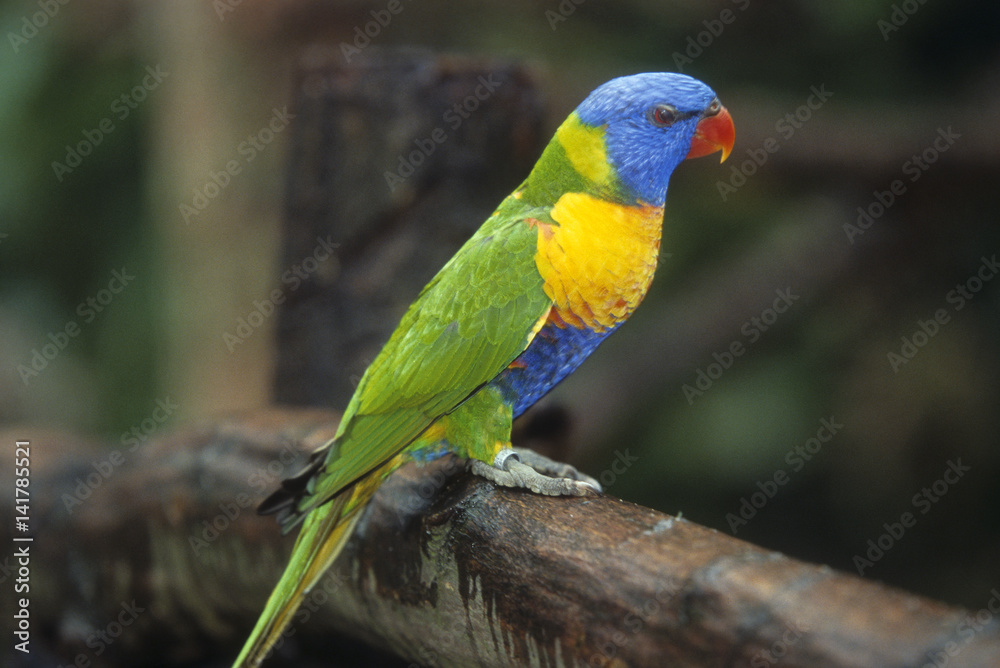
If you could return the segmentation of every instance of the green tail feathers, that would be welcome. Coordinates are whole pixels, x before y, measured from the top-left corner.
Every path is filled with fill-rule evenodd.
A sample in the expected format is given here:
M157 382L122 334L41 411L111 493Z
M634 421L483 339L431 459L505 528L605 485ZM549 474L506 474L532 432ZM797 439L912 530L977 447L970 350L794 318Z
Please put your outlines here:
M347 489L327 504L314 510L307 517L294 547L291 560L270 597L262 614L232 668L246 668L258 666L270 655L272 649L286 631L300 605L340 553L351 534L362 510L374 491L374 486L363 485Z

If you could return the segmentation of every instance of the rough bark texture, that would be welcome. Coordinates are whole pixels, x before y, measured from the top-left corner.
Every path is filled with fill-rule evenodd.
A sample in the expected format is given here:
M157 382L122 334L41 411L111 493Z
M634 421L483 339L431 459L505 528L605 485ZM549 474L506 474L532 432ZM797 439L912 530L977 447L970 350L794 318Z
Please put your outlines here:
M448 458L423 468L405 467L379 491L346 550L299 615L294 635L280 650L273 665L362 665L380 661L330 635L337 630L423 666L919 666L943 656L950 666L1000 665L1000 632L996 615L980 616L822 567L799 562L700 526L608 496L589 498L549 498L495 487L466 473L460 463ZM73 438L21 430L0 435L4 442L28 438L34 449L32 480L34 525L31 607L37 646L52 648L53 660L67 665L82 656L97 665L175 665L211 655L221 661L235 653L283 568L294 537L281 537L273 520L255 516L251 508L337 426L335 415L323 411L275 409L185 429L144 445L107 471L108 450L84 448ZM4 596L2 615L12 614L12 597ZM3 485L13 474L5 457ZM7 545L13 522L3 522Z

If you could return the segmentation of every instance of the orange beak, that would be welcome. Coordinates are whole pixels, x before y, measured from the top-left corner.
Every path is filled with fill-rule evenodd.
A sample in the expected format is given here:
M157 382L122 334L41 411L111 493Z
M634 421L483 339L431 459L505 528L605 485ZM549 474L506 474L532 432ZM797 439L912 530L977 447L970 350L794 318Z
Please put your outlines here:
M692 140L690 151L685 158L695 158L705 156L721 150L722 154L721 162L725 160L731 152L735 141L735 128L731 116L723 106L718 113L704 118L697 124L695 134Z

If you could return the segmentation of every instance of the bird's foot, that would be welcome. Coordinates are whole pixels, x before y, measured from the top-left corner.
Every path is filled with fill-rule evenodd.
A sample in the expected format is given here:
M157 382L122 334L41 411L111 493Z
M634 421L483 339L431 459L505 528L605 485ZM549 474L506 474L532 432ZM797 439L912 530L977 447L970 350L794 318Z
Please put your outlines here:
M598 481L578 471L570 465L554 461L530 450L522 448L516 451L506 447L496 455L492 466L476 459L469 460L472 472L501 486L525 488L539 494L554 496L583 496L601 492L602 488Z

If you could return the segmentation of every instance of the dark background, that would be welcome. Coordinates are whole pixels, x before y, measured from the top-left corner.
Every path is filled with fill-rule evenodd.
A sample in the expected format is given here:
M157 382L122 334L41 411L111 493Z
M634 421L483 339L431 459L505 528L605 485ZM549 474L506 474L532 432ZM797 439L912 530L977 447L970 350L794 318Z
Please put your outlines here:
M736 121L737 146L726 164L708 158L682 164L669 187L662 265L648 299L632 320L550 398L571 411L577 464L606 482L609 493L688 518L788 554L857 573L855 558L908 511L915 519L863 575L978 610L1000 584L998 361L1000 281L986 280L960 310L947 296L1000 251L994 203L1000 171L1000 57L998 5L985 2L677 2L442 2L402 0L402 10L371 41L376 46L417 45L440 51L521 61L533 68L551 116L549 131L594 87L616 75L678 68L712 85ZM312 44L348 42L385 2L104 2L68 3L32 34L23 21L40 10L34 2L0 4L0 371L0 422L61 427L123 447L123 434L137 425L144 434L269 401L274 355L273 320L230 353L221 336L281 279L280 229L288 134L282 131L250 161L239 146L290 101L292 73ZM180 208L230 159L242 167L199 214L186 218ZM57 175L52 166L105 120L113 126L71 172ZM19 369L73 321L80 330L36 376ZM845 231L897 179L897 196L862 234ZM90 317L86 306L122 269L136 278ZM793 453L816 435L823 419L843 426L807 460ZM113 104L158 66L165 75L128 108ZM914 336L941 308L948 318L931 337ZM776 290L796 296L790 308L770 320ZM744 524L732 524L745 499L761 506ZM701 395L690 395L701 371L718 376ZM759 166L750 162L771 137L778 148ZM968 471L934 487L954 463ZM912 158L927 152L934 162L914 171ZM889 353L916 353L894 369ZM943 153L933 148L937 137L954 137ZM729 361L725 354L736 341L745 352ZM719 183L742 184L723 197ZM908 352L902 337L926 344ZM157 401L176 406L165 416Z

